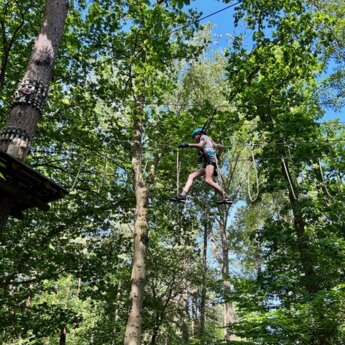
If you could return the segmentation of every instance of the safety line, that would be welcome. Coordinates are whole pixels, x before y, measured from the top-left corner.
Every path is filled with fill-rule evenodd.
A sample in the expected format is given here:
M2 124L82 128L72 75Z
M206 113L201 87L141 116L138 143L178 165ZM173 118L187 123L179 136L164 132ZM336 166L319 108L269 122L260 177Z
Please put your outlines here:
M242 105L242 107L272 107L279 107L283 105L285 105L289 107L297 107L303 105L303 103L292 104L288 104L281 102L276 102L271 104L267 103L251 104ZM173 106L180 107L184 104L174 103L167 103L155 102L152 102L148 103L144 103L144 106L154 106L152 105L159 106ZM222 108L226 108L236 107L236 105L226 104L228 105L217 105L217 108L221 109ZM186 107L188 106L189 108L194 106L198 106L201 104L197 103L189 103ZM332 104L331 102L320 102L315 105L327 105ZM135 101L127 101L131 103ZM309 104L305 104L306 107Z
M334 199L338 196L339 192L340 189L339 188L338 193L333 196L329 191L329 190L327 186L323 170L322 165L321 159L319 157L319 167L322 180L322 184L326 193L330 198ZM339 177L337 174L337 179L339 179Z
M251 156L255 174L256 184L256 197L253 198L251 193L250 182L250 167L251 163L252 162L248 161L248 170L247 174L248 174L247 178L248 194L249 200L254 203L258 198L259 196L259 179L258 175L257 164L255 160L254 153L253 149L251 149Z
M292 194L295 200L297 200L297 199L294 189L291 179L290 174L287 167L285 160L284 156L283 158L282 156L281 158L285 172L286 175L289 183Z
M306 162L306 164L309 164L309 162L305 160L307 160L307 158L297 157L298 156L286 157L281 156L279 157L264 157L256 158L255 160L257 163L275 160L281 160L282 158L286 160L287 161L295 161ZM247 159L238 159L239 162L246 162L249 160ZM181 160L181 163L190 163L190 160Z
M163 38L167 36L169 36L174 33L184 29L190 26L199 22L215 15L231 8L241 3L241 1L239 1L235 3L228 6L224 8L214 12L196 20L189 23L183 26L173 30L164 35L158 37L153 39L153 41L157 41L158 39Z
M176 188L177 192L176 195L179 196L180 192L179 194L180 186L180 175L181 163L179 157L179 149L177 149L176 162L176 169L177 175Z
M314 142L309 142L304 140L292 141L288 144L304 144L313 146L325 145L329 147L335 146L331 143L338 143L345 142L345 138L340 139L329 139L325 142L318 143ZM254 142L254 143L243 144L238 147L251 147L253 146L257 148L261 148L274 147L277 145L282 145L286 146L288 142L279 142L268 144L263 144ZM60 152L53 150L49 149L45 150L36 149L33 146L28 153L32 154L36 153L55 154L69 154L65 151L60 151ZM94 152L94 148L89 148L76 143L75 141L71 140L72 143L78 147L86 148L101 156L105 156L105 154L98 152ZM169 148L176 149L176 146L172 146L171 144L165 144L161 143L159 144L154 144L150 147L164 147ZM117 140L112 142L113 145L120 144L132 144L132 140ZM222 145L223 148L233 148L233 145ZM230 137L229 140L236 139L235 137ZM76 151L74 154L79 155Z
M73 182L71 188L70 186L69 193L71 193L72 192L75 186L80 174L84 161L82 159L82 161L79 168L76 176Z
M45 154L41 156L37 156L33 155L30 157L37 158L46 158L46 153L50 154L63 155L62 153L41 150L35 152ZM267 161L274 160L279 160L282 158L280 157L261 157L254 160L257 162ZM306 158L303 158L299 156L293 156L289 157L283 157L284 159L289 160L306 161ZM94 152L97 156L102 157L106 155L98 152ZM181 160L180 158L180 162L182 163L186 162L190 162L190 160ZM238 161L245 161L245 162L249 159L238 159ZM77 156L81 154L79 154L74 152L73 155ZM60 159L63 160L63 157ZM66 152L65 155L67 154Z

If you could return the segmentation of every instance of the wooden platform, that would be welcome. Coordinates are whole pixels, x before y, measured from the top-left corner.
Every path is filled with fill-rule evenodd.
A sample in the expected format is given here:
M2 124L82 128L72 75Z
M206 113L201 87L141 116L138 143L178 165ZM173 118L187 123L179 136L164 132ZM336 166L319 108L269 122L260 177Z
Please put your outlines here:
M54 182L34 170L22 162L5 153L0 151L0 171L5 178L4 180L0 175L0 195L6 195L15 200L15 205L9 214L17 218L22 218L22 211L27 210L25 209L36 207L44 211L48 211L50 207L49 207L48 203L62 198L68 193L65 189L58 185Z

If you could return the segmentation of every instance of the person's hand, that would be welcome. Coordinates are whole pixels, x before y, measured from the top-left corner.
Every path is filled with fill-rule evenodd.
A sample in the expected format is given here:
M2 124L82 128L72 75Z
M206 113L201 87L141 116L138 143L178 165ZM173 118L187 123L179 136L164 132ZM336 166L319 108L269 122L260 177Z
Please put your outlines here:
M189 147L189 143L185 142L186 143L182 143L177 146L180 148L185 148Z

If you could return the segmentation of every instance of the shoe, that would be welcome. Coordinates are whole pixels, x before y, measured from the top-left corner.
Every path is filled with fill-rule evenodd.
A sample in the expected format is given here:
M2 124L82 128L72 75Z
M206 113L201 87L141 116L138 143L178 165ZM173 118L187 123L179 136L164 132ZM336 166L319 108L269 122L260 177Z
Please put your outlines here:
M229 197L230 196L224 195L225 196L221 199L217 201L218 206L219 205L223 204L227 204L229 205L233 204L233 200Z
M181 203L185 203L186 201L186 196L180 195L179 196L171 197L169 200L173 202Z

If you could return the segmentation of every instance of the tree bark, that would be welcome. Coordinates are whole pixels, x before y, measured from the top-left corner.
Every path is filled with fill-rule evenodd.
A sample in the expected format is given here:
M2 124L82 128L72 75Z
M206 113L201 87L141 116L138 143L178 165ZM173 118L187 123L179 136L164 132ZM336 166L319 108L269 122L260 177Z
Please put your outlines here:
M310 251L310 246L305 231L305 222L302 213L300 203L298 199L299 195L296 186L293 181L290 177L289 167L287 162L285 163L286 169L282 164L282 171L287 183L289 183L289 198L292 209L293 216L294 228L296 232L297 238L297 245L302 265L306 279L304 284L306 289L309 293L315 293L320 290L317 280L316 274L313 266L312 257Z
M7 153L17 159L24 161L30 146L31 140L35 133L40 116L47 97L48 86L52 79L54 66L63 31L68 9L67 0L47 0L39 34L36 40L26 71L22 80L19 84L14 95L12 108L7 118L5 126L0 133L0 150ZM0 196L0 232L3 228L13 205L13 201L8 196Z
M142 146L143 124L141 118L141 114L136 113L134 117L133 153L132 158L134 177L134 183L136 206L134 232L134 254L131 278L131 289L129 297L129 306L128 319L126 324L124 345L141 345L141 335L142 321L141 314L143 301L146 263L146 256L148 245L148 225L147 216L148 190L143 176L142 167ZM142 102L138 100L137 108L142 110Z
M192 339L196 339L197 335L197 329L196 325L197 317L197 295L196 297L197 292L196 289L193 289L191 296L191 337Z
M200 311L200 336L203 337L205 333L205 322L206 318L205 314L206 302L206 289L207 267L207 243L208 237L209 217L208 210L205 210L205 220L203 238L203 243L202 264L202 288L201 292Z
M221 234L222 256L222 268L221 268L224 286L229 290L231 289L230 275L229 264L229 248L227 234L227 228L228 210L224 216L220 223L221 227ZM233 302L226 302L224 306L224 337L226 341L230 341L235 340L235 335L229 332L229 328L235 321L235 315L233 306Z
M156 325L153 329L152 335L150 343L150 345L155 345L156 343L157 338L158 336L159 326ZM159 322L159 320L156 320L156 322Z

